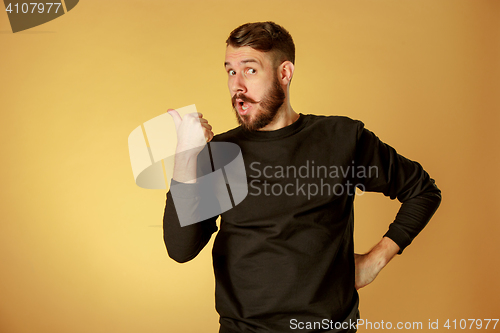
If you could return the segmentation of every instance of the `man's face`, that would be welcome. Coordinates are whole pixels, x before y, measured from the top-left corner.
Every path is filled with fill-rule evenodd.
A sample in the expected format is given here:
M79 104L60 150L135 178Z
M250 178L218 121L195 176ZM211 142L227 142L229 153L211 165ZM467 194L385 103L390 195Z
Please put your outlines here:
M278 79L276 70L273 66L272 60L270 54L258 51L252 48L247 46L236 48L228 46L226 51L225 68L228 75L228 85L230 93L232 97L232 104L235 111L238 123L248 130L258 130L270 124L275 118L285 99L285 93Z

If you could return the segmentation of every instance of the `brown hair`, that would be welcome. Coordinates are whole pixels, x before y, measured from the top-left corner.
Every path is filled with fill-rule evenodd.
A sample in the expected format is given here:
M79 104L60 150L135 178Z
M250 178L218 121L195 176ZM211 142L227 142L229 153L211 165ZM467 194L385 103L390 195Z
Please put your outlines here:
M252 47L253 49L264 52L272 52L272 56L275 68L277 68L282 62L287 61L294 63L295 59L295 46L292 37L288 31L274 22L269 21L267 22L263 22L247 23L238 27L232 31L228 39L226 40L227 46L239 47L246 46Z

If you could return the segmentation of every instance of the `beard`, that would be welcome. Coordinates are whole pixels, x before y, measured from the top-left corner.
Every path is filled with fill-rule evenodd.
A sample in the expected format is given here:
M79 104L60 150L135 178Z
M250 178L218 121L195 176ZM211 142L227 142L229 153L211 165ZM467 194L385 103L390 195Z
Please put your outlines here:
M278 80L276 75L272 86L262 99L260 102L255 101L242 94L235 94L232 98L232 105L238 122L244 130L251 131L256 131L270 124L276 117L280 108L284 103L286 95ZM254 115L253 120L250 115L240 115L236 108L236 99L240 99L245 102L256 104L260 107L260 111Z

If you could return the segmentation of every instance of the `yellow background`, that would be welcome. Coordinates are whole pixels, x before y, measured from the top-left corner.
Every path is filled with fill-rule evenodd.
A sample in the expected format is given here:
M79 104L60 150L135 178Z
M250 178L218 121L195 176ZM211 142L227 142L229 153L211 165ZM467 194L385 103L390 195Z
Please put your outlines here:
M0 13L0 179L1 183L0 266L0 329L1 333L178 332L218 332L218 316L214 308L214 283L210 252L212 241L194 261L180 265L168 258L163 243L161 226L166 192L141 189L134 184L126 139L134 128L169 109L195 104L219 133L236 126L223 67L225 40L232 29L245 22L272 20L287 28L295 40L297 51L296 70L291 90L292 107L300 113L343 115L364 121L365 126L408 158L421 162L443 192L443 203L426 229L403 254L394 259L371 285L361 290L360 315L373 322L423 321L425 328L429 320L466 319L500 318L499 204L500 30L500 1L471 0L207 1L84 0L60 18L24 32L12 34L5 11ZM356 197L356 251L368 251L384 233L400 206L379 194L368 194Z

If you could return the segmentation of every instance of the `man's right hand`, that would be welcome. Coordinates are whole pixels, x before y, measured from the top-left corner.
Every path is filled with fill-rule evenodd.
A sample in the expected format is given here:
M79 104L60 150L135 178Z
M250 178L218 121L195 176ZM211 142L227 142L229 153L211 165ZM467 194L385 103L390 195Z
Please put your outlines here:
M192 113L186 114L183 119L175 109L169 109L167 112L171 115L174 121L177 133L177 152L193 149L200 148L197 152L201 151L207 142L211 141L214 135L212 131L212 127L208 122L201 113Z
M206 143L212 140L214 134L211 126L201 113L193 113L187 114L182 118L176 110L170 109L167 111L172 117L175 124L177 135L177 144L174 168L173 179L179 182L192 183L196 183L196 160L199 153L204 148Z

